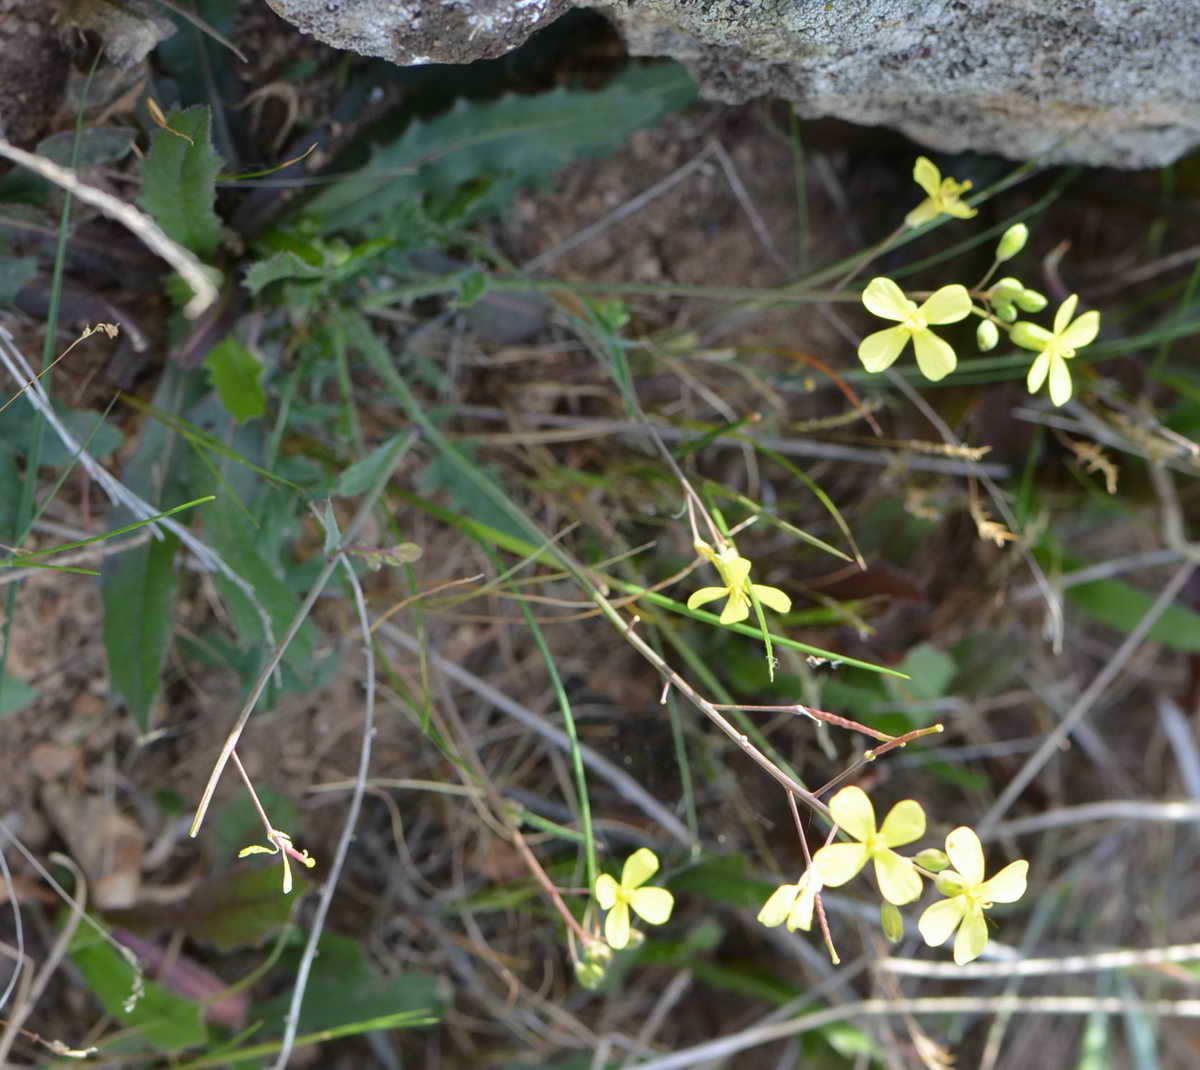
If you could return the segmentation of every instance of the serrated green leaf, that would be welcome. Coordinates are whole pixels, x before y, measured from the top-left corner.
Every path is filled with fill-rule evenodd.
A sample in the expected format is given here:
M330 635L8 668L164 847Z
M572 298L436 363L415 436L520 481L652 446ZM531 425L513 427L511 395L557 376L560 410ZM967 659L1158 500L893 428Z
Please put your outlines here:
M113 689L124 697L131 713L143 734L150 729L149 714L159 687L159 676L171 629L176 584L174 557L178 544L177 536L167 533L160 539L155 539L106 560L102 573L101 589L104 606L104 639Z
M261 383L262 366L252 353L235 338L230 336L213 348L208 355L206 363L213 385L222 404L236 422L243 422L261 417L266 412L266 396Z
M449 192L472 182L470 204L455 200L456 209L476 216L502 208L520 187L544 182L575 159L614 150L630 133L695 98L695 86L680 66L672 63L631 69L603 89L593 92L563 88L534 97L512 95L490 103L461 99L448 113L428 121L413 121L399 139L377 149L366 167L328 188L309 203L305 211L318 217L325 233L362 226L374 217L387 217L401 203L434 194L450 204Z
M183 110L172 110L167 117L168 126L176 133L161 129L157 131L145 162L142 204L171 238L203 258L213 256L221 243L221 223L215 212L215 181L223 163L212 147L210 132L210 112L206 106L194 106ZM190 142L179 134L188 135Z
M152 979L144 979L144 994L127 1014L124 1006L134 988L134 970L123 957L88 926L81 926L71 943L69 954L90 989L104 1008L122 1027L137 1030L146 1044L161 1052L177 1052L205 1044L207 1032L202 1020L203 1006L174 995Z
M318 280L326 276L327 268L322 264L310 262L292 250L284 250L256 262L249 268L244 279L244 285L255 295L271 283L284 279Z

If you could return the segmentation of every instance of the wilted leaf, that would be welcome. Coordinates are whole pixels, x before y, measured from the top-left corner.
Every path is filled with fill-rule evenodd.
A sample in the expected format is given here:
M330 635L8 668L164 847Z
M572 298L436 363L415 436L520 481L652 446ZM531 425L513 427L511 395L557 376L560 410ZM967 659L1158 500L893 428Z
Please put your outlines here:
M62 0L58 17L59 24L96 34L102 42L106 56L118 68L126 69L141 61L158 43L175 33L175 25L152 0Z

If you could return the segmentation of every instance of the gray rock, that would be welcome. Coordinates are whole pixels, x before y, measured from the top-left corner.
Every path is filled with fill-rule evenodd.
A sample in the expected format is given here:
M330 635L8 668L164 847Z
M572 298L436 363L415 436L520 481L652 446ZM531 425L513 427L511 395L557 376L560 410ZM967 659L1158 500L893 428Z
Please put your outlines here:
M937 150L994 152L1016 159L1137 167L1163 165L1200 143L1200 2L1196 0L1083 0L1067 5L1031 0L994 0L986 4L961 0L620 0L596 5L619 26L633 55L674 57L689 69L707 97L738 103L764 94L791 100L804 117L836 117L862 124L890 126ZM405 63L466 61L507 51L566 8L566 0L268 0L281 15L331 44Z

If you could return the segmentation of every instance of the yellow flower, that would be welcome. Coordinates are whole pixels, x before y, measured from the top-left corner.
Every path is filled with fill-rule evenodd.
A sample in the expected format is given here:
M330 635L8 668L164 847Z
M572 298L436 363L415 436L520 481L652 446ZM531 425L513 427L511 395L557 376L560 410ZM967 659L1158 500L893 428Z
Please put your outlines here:
M984 880L984 856L978 836L970 827L955 828L946 838L946 851L954 868L940 875L937 881L962 890L926 909L918 922L919 931L929 946L941 946L957 928L954 949L954 962L959 965L971 962L980 955L988 940L987 925L983 912L997 902L1009 903L1019 900L1026 891L1028 867L1026 859L1012 862L988 880Z
M868 310L881 318L900 321L900 325L870 334L860 342L857 355L868 372L882 372L894 362L911 339L914 345L918 365L924 376L932 381L940 380L956 367L955 349L929 329L929 324L944 324L960 321L970 314L971 300L967 290L961 284L952 284L939 288L919 307L907 297L895 282L885 277L875 277L862 293L862 302Z
M623 867L620 884L610 874L602 874L596 879L595 894L600 907L608 912L605 922L605 939L614 950L621 950L628 945L630 934L630 909L649 924L661 925L669 919L674 901L671 893L663 888L641 886L659 869L659 861L654 853L646 848L640 848L628 857Z
M1025 349L1041 351L1028 371L1027 386L1030 393L1036 393L1048 377L1050 398L1056 406L1060 406L1070 399L1072 391L1071 377L1066 361L1076 356L1076 350L1094 341L1099 331L1099 312L1094 309L1071 321L1079 298L1073 293L1060 306L1055 316L1053 333L1033 323L1022 321L1015 323L1011 331L1011 341Z
M308 855L307 850L299 851L293 847L290 836L281 830L270 829L267 836L270 846L251 845L239 850L238 857L242 858L254 854L272 854L281 853L284 871L283 880L283 892L286 896L293 890L293 880L288 856L303 864L307 868L313 868L316 864L315 859Z
M920 838L925 833L926 819L922 807L914 800L902 800L890 810L880 828L876 828L873 806L865 792L856 786L849 786L838 792L830 801L829 808L834 821L858 843L833 843L815 852L812 865L824 885L836 887L848 882L862 869L868 860L873 860L876 878L883 898L896 905L903 905L918 898L922 890L922 882L911 859L900 856L892 848L910 843Z
M812 923L816 896L821 890L823 883L811 867L803 874L798 883L780 885L772 894L759 912L757 919L763 926L774 927L786 921L789 931L801 930L810 931Z
M922 156L916 160L912 177L929 196L906 215L905 222L910 227L916 227L944 213L962 219L972 218L978 212L961 201L961 196L972 188L972 181L959 182L949 177L942 179L939 169L926 157Z
M776 587L749 583L748 579L752 563L740 555L731 543L716 551L701 541L695 543L696 550L714 565L720 576L723 586L705 587L693 593L686 604L690 610L725 596L727 600L720 617L720 624L739 623L749 617L751 604L750 591L764 605L781 614L789 612L791 605L790 597Z

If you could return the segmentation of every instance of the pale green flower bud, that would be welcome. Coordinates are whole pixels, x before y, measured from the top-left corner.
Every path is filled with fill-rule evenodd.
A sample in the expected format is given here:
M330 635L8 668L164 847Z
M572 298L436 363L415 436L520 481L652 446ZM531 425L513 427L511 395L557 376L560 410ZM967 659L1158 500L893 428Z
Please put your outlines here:
M1017 345L1030 350L1041 351L1045 347L1052 337L1051 333L1041 326L1025 321L1021 321L1014 324L1010 333L1011 340Z
M990 320L983 320L978 324L976 335L977 345L980 351L988 351L992 349L998 344L999 332L995 323Z
M884 901L881 905L881 928L887 940L892 943L897 943L903 938L904 932L903 918L899 909L889 902Z
M942 895L952 897L962 894L967 887L967 883L962 876L951 869L939 874L935 881L935 886Z
M597 963L586 961L578 961L575 965L576 978L580 986L588 990L596 990L605 978L605 969Z
M1012 302L1006 300L1002 301L993 301L993 308L997 316L1002 322L1011 323L1017 319L1018 313L1017 309Z
M948 856L944 851L934 848L930 848L920 851L913 859L914 863L918 866L933 873L939 873L949 867L950 863Z
M1039 292L1031 289L1026 289L1013 298L1014 303L1024 312L1037 313L1045 309L1048 303L1047 298Z
M1027 241L1029 233L1028 228L1024 223L1018 223L1008 228L1002 236L997 246L996 253L996 261L1001 262L1010 259L1023 249Z
M989 296L994 301L1012 301L1019 294L1025 290L1025 286L1019 279L1012 277L1006 277L997 281L990 289Z

